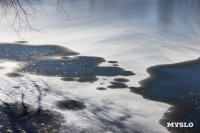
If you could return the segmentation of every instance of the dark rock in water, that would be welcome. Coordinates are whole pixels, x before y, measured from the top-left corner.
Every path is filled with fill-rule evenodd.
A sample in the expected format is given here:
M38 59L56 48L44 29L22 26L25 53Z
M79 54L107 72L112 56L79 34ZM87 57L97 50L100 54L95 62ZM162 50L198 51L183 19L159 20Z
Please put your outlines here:
M116 61L108 61L108 63L119 63Z
M115 78L114 81L119 82L129 82L129 80L124 78Z
M107 90L107 88L103 87L98 87L97 90Z
M69 110L76 110L76 111L85 109L86 107L84 103L82 102L77 101L73 100L64 100L62 101L58 101L56 105L57 105L58 108L64 110L64 109Z
M24 75L17 73L7 73L6 76L11 77L23 77Z
M126 84L117 82L109 82L113 85L109 85L108 88L116 89L123 88L127 88L128 86Z
M167 127L167 122L193 122L194 127L190 128L183 127L185 128L178 127L172 128L168 128L171 132L178 133L200 133L200 96L199 97L200 91L200 59L180 63L168 65L162 65L148 68L147 70L150 75L150 77L140 82L142 86L138 88L134 87L130 87L132 92L140 94L145 98L151 99L157 101L165 102L169 104L173 105L173 107L169 109L171 110L166 112L160 122L163 126Z
M1 124L0 132L3 133L11 132L16 133L57 133L60 131L61 123L64 122L61 115L55 112L47 110L36 109L33 107L27 104L21 103L5 103L1 105L0 106L0 126Z

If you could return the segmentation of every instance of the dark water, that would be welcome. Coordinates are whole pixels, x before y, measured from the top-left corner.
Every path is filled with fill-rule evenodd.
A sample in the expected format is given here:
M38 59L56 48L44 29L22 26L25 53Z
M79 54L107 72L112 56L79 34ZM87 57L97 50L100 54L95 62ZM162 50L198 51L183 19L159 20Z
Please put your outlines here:
M151 67L147 70L151 77L141 81L141 87L137 88L131 87L132 92L140 94L145 98L157 101L165 102L174 105L164 115L160 122L164 126L166 127L166 122L194 122L194 128L169 128L169 130L175 133L199 133L200 131L200 75L200 59L196 59L198 60L194 60L186 62L168 65L163 65Z
M80 56L76 56L75 55L78 55L78 53L66 48L60 46L50 45L46 45L36 46L32 45L12 44L0 44L0 50L1 56L0 54L0 59L9 60L19 61L23 61L27 64L22 68L17 70L18 72L22 72L42 75L51 76L56 76L63 77L62 80L65 81L91 82L94 82L98 80L97 76L119 76L117 75L126 76L131 76L135 74L131 71L127 71L122 68L113 66L108 67L98 66L102 63L105 62L105 59L100 57ZM8 73L7 76L12 77L17 77L23 76L20 74L15 72L13 73ZM55 57L59 58L60 59L55 59ZM76 57L70 57L68 56L73 56L71 55Z
M109 82L112 84L107 87L113 89L121 88L125 88L129 87L125 84L120 82Z
M121 82L129 82L129 80L124 78L115 78L114 81Z
M68 59L61 59L57 60L49 59L30 63L22 69L19 71L33 73L42 75L53 76L57 76L74 78L75 81L76 79L80 82L91 82L95 81L95 77L98 76L119 76L117 75L125 76L129 76L134 75L133 73L129 71L125 71L125 70L119 67L111 67L113 66L108 67L104 67L98 66L102 63L106 61L102 58L98 57L77 56L79 57L76 57Z
M49 45L42 45L38 46L34 45L27 44L29 45L24 45L15 43L15 44L4 43L0 43L0 59L4 59L18 61L28 61L30 62L36 60L42 59L43 57L54 56L67 56L80 54L73 51L61 46Z

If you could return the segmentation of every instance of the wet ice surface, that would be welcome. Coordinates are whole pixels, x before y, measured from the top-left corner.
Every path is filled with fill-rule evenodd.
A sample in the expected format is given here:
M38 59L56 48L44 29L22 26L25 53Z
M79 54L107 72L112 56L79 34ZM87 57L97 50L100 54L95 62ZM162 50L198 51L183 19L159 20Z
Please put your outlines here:
M131 76L136 75L131 71L127 71L122 68L118 67L108 66L98 66L106 60L100 57L80 56L68 57L74 55L78 55L78 53L73 51L69 49L58 46L53 45L37 46L30 45L14 44L0 44L1 48L0 53L2 53L0 59L7 61L19 61L19 62L23 61L23 66L16 69L16 72L9 73L6 74L6 76L11 77L22 77L23 75L17 72L26 73L36 74L40 75L49 76L64 77L60 80L67 81L88 82L92 83L98 80L97 76L115 77L118 76ZM113 79L117 82L109 82L112 84L107 88L126 88L129 87L125 84L119 82L128 82L128 80L121 78Z
M188 132L189 133L195 133L200 132L200 115L199 117L200 111L200 59L196 59L198 60L194 60L186 62L175 64L167 65L163 65L152 67L147 70L150 75L150 77L142 81L141 82L141 87L137 88L132 87L130 88L133 92L138 93L149 99L165 102L175 106L170 108L164 115L164 118L160 121L166 128L167 124L165 123L170 122L178 121L185 122L193 122L194 126L193 128L169 128L169 130L178 133Z
M9 131L18 132L22 131L29 132L29 131L36 132L60 132L58 131L65 132L103 132L107 131L116 132L141 132L133 127L131 127L122 122L132 117L125 111L122 117L113 118L107 113L111 108L114 103L110 103L102 102L106 105L100 106L94 102L87 102L87 100L81 99L74 100L68 98L69 94L61 91L65 91L65 87L71 87L68 85L52 89L46 82L42 83L46 86L43 89L37 82L32 79L33 75L49 76L57 78L55 83L58 83L58 79L62 82L77 82L88 83L90 84L98 81L100 77L104 77L104 81L108 78L112 78L116 81L110 83L107 88L118 89L127 88L128 86L124 83L129 81L124 78L114 78L120 76L127 77L136 75L134 73L119 67L107 66L99 65L106 60L100 57L81 56L77 56L77 53L65 48L60 49L60 46L51 45L45 46L38 46L19 44L2 44L0 44L1 48L0 52L3 53L0 57L2 66L3 66L8 70L2 71L8 79L4 78L3 82L6 86L2 85L1 89L2 100L1 98L2 105L0 108L4 115L3 120L0 124L3 124L2 131ZM69 110L74 111L79 111L87 109L86 104L91 104L88 112L93 114L92 117L88 117L87 119L92 121L94 115L101 125L96 124L94 129L89 128L79 129L77 126L68 124L64 125L62 120L66 119L65 112ZM54 103L54 107L58 112L47 110L43 110L42 101L46 95L54 95L52 100L49 98L44 104L50 104ZM32 107L24 102L28 95L28 100L36 100ZM96 88L99 90L107 90L100 86L104 83L102 83ZM62 97L62 100L55 100L56 96ZM17 84L10 87L8 86L13 84L16 79ZM7 101L17 102L15 103L7 103ZM67 121L74 118L68 117ZM3 128L6 124L8 128ZM95 88L89 91L95 91ZM26 74L31 74L30 77ZM91 106L94 108L91 111ZM89 94L87 90L86 94ZM8 123L4 122L8 120Z

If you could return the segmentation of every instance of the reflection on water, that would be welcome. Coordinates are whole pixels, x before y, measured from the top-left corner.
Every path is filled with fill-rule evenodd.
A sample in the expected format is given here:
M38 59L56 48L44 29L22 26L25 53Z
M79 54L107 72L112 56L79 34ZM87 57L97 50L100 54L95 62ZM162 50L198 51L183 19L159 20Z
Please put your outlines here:
M59 34L63 36L63 34L58 30L67 31L72 28L73 30L71 34L77 29L83 28L86 30L88 29L99 28L107 26L115 26L116 29L120 29L122 33L126 35L125 37L121 36L120 38L125 40L129 39L133 41L134 40L133 35L139 33L135 28L140 26L140 30L145 30L144 39L147 34L151 34L161 36L170 36L172 35L181 36L182 39L189 34L193 36L197 36L196 32L199 32L199 27L200 19L198 15L200 11L199 7L200 3L198 0L157 0L151 0L147 1L143 0L89 0L85 1L75 0L72 1L60 1L62 6L65 10L68 16L68 18L65 13L61 13L56 12L56 8L48 4L43 4L44 10L40 11L37 10L41 10L41 6L35 3L36 13L35 18L30 18L30 24L34 27L40 29L45 34L50 34L52 30L56 33L51 33L51 36L55 36L55 41ZM1 38L0 41L12 41L18 36L13 34L9 39L5 35L12 32L4 22L3 25L8 28L3 28L3 33L0 33L6 37L5 38ZM28 33L26 40L29 40L37 42L44 42L40 39L46 40L45 38L41 38L36 35L31 36ZM14 17L11 13L7 19ZM66 32L64 32L64 36L70 34ZM34 33L39 35L41 33ZM112 32L111 30L106 32Z
M161 0L157 3L159 3L158 6L158 11L159 9L158 15L159 25L162 31L163 28L163 31L167 31L171 24L173 20L172 21L173 17L173 15L172 17L174 10L174 6L175 6L174 2L176 1L172 0L167 0L169 1L165 0Z

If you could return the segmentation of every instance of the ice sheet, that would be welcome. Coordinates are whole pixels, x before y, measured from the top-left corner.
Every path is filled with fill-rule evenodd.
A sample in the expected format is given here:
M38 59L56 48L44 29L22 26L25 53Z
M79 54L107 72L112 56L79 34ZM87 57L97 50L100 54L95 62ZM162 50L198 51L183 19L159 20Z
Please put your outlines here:
M189 1L185 0L181 1L171 0L153 0L147 1L139 0L104 0L80 1L71 1L71 5L67 2L62 4L67 11L68 17L64 14L54 12L55 7L48 5L44 6L47 14L43 15L39 14L30 22L35 26L41 29L41 33L27 33L25 40L35 45L48 44L54 44L70 48L84 56L95 56L102 57L109 61L110 60L118 61L119 66L128 70L132 71L137 75L129 77L129 86L139 86L139 81L149 76L146 72L147 68L153 65L174 63L198 58L200 50L199 44L200 40L199 33L199 2L194 0ZM165 104L146 100L135 94L131 93L129 89L115 90L110 89L103 91L96 90L100 83L104 82L103 87L107 86L112 79L108 77L105 82L103 77L99 77L100 80L92 84L88 83L66 82L59 80L61 78L30 75L26 75L17 79L6 77L5 74L13 70L10 64L0 63L6 68L0 69L2 82L0 86L2 95L1 100L11 101L14 100L20 100L21 93L25 91L25 101L34 105L38 106L37 100L38 92L35 88L36 83L43 91L43 96L41 102L42 107L49 109L60 111L65 116L66 122L63 126L72 131L87 131L96 132L94 130L106 132L117 131L120 125L121 132L125 131L154 132L163 133L168 131L158 123L163 114L170 106ZM55 107L55 102L63 99L73 99L85 102L87 109L79 111L62 111ZM11 28L7 28L3 27L3 32L0 33L0 42L10 42L20 40ZM45 88L50 88L51 91L47 93ZM20 86L20 89L12 88L15 86ZM110 65L109 63L104 63L105 66ZM2 26L6 26L5 22L3 22ZM115 121L114 125L109 121ZM110 124L113 126L108 126Z

